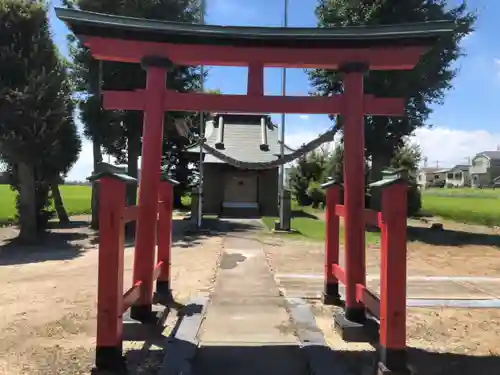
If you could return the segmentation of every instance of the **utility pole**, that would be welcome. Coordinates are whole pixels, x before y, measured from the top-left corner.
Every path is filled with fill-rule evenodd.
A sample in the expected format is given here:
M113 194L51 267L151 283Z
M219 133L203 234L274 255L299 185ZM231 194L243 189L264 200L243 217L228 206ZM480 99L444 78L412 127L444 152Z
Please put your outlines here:
M279 206L280 228L283 229L284 219L284 189L285 167L284 165L281 165L279 169L278 191L279 197ZM284 156L285 150L285 130L286 116L284 112L281 116L280 153L281 158L285 157ZM288 27L288 0L284 0L284 12L283 25L285 28ZM283 68L282 75L282 95L286 97L286 84L287 72L286 68Z
M203 218L203 172L204 174L203 165L203 153L204 131L204 123L205 119L203 110L200 112L200 116L199 135L200 139L199 170L199 185L198 208L197 227L201 229ZM201 10L200 20L201 24L205 24L206 0L200 0L200 12ZM201 82L200 89L203 94L204 91L204 79L205 69L202 64L200 71L201 77Z

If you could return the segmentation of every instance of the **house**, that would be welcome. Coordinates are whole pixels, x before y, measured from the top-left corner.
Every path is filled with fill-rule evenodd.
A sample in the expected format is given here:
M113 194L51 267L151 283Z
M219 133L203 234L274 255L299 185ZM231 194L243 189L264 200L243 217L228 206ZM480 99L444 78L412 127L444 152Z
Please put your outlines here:
M446 174L448 171L448 169L432 168L425 167L420 169L417 173L417 184L420 188L437 187L444 187L446 180Z
M470 186L470 174L469 170L471 165L463 165L459 164L450 169L446 171L446 178L445 187L463 187Z
M247 217L260 215L273 216L278 214L278 167L266 170L242 170L229 165L208 153L204 153L203 160L203 210L204 214ZM219 113L213 115L212 119L206 123L205 138L205 143L230 157L245 162L270 162L279 158L280 150L277 127L271 123L270 115L260 115ZM195 145L186 150L194 160L198 157L200 150L199 145ZM292 152L291 148L285 147L286 154Z
M438 168L431 168L425 167L418 170L417 175L417 185L424 189L429 187L436 186L440 181L444 182L446 174Z
M500 176L500 151L486 151L478 154L472 159L472 166L470 167L471 183L472 187L489 187L494 185L494 181Z

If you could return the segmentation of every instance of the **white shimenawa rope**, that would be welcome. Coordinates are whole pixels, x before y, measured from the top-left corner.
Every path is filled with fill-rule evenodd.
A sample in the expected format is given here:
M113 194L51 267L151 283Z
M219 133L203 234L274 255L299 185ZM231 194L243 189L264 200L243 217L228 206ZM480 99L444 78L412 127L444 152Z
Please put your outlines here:
M228 156L214 148L203 142L198 141L189 147L192 147L201 143L203 150L220 160L221 160L230 165L240 169L257 170L263 170L270 169L289 163L310 152L327 142L332 142L339 129L336 125L315 139L299 148L293 152L283 157L273 161L267 162L245 162ZM183 121L187 122L189 120L183 119L177 120L178 121Z

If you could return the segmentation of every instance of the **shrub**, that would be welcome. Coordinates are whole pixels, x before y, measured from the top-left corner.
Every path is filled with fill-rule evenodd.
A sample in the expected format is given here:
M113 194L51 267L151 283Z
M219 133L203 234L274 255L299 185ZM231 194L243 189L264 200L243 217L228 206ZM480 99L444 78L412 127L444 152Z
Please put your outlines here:
M409 217L414 216L419 213L422 207L422 198L421 193L416 184L410 184L408 191L407 200L407 214Z
M325 192L324 191L321 187L319 183L315 182L311 182L307 190L307 194L311 202L313 208L318 208L323 205L324 206L326 202Z

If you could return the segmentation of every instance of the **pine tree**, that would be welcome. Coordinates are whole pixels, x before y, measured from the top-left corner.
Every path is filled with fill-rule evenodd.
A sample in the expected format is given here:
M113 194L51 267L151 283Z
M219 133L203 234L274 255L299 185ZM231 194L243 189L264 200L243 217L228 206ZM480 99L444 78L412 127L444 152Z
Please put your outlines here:
M102 83L102 90L132 90L145 87L146 75L139 64L131 64L112 62L103 62L101 70L85 48L71 36L70 41L70 50L75 63L74 76L78 91L86 94L80 105L86 136L94 141L94 170L102 160L101 147L108 153L117 158L118 162L128 164L128 174L136 178L138 174L138 160L141 150L141 140L143 121L142 112L126 111L104 111L100 109L99 84ZM193 23L198 23L201 18L197 0L145 0L141 1L129 0L122 1L98 0L66 0L65 5L89 11L135 17ZM177 171L176 178L187 176L188 160L175 150L183 150L184 140L171 131L174 117L187 117L187 113L167 113L165 121L166 127L165 151L170 154L164 159L171 163L170 168ZM167 87L183 92L198 90L200 86L200 75L198 67L178 67L167 75ZM129 186L127 193L127 204L135 204L137 192L136 186ZM175 191L178 202L187 186L187 181L180 180L181 184ZM96 205L93 203L93 224L97 227ZM101 81L98 76L100 71Z
M372 162L372 180L381 179L381 171L388 166L395 150L402 145L403 139L413 133L415 129L425 125L432 111L431 105L442 103L447 90L451 88L453 78L457 75L457 70L452 63L465 54L459 42L471 32L476 18L474 13L468 12L466 2L454 6L445 0L366 0L362 1L346 0L320 0L316 10L319 27L335 27L357 25L378 25L419 22L438 20L453 20L456 24L455 32L448 37L443 37L425 56L413 71L372 71L365 79L365 93L383 97L400 97L407 98L406 111L406 118L380 117L366 117L365 126L367 156ZM310 73L311 82L316 89L316 94L322 95L337 94L341 92L341 75L336 71L315 70Z
M5 0L0 3L0 81L0 142L1 158L8 165L12 175L12 185L18 192L18 211L20 222L20 238L26 242L35 242L39 231L49 218L46 212L48 205L49 179L68 169L79 152L79 140L72 118L72 105L71 92L66 71L66 64L61 59L51 37L45 3L34 1ZM60 136L69 129L71 136L66 138L68 142L72 142L77 146L64 149ZM65 165L60 159L67 160Z

